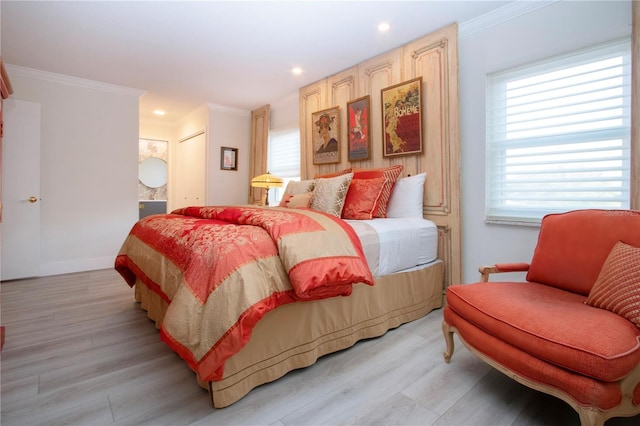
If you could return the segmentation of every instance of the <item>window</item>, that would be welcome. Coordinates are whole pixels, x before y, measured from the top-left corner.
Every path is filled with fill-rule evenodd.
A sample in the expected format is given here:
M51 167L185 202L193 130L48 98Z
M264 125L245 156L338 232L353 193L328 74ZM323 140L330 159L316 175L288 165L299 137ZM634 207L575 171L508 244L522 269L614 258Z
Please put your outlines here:
M625 39L559 57L529 66L489 75L487 91L487 117L486 218L488 222L538 223L544 214L584 208L630 208L630 130L631 56L630 41Z
M299 128L276 131L269 132L268 153L268 169L271 174L283 179L284 183L282 188L274 188L269 191L269 205L277 205L282 197L287 184L291 180L300 180L300 145Z

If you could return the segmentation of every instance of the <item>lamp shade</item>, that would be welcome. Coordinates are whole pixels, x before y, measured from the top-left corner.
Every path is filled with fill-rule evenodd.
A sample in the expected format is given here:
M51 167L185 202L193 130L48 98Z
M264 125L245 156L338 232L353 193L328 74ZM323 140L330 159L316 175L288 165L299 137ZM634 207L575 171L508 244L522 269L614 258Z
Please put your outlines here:
M283 187L283 179L272 175L268 171L267 173L254 177L251 181L251 187L264 188Z

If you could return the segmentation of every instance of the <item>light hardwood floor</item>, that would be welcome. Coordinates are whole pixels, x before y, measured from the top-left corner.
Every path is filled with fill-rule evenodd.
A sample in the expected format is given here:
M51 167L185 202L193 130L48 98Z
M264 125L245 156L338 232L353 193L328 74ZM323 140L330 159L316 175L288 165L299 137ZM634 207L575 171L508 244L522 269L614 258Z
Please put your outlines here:
M1 355L1 425L113 425L329 425L348 424L371 425L579 425L577 414L562 401L528 389L491 369L471 355L459 342L451 364L445 364L442 358L444 343L440 327L443 313L438 309L423 318L390 331L383 337L360 342L350 349L324 357L311 367L295 371L274 382L260 387L232 406L217 410L211 407L206 392L196 384L194 375L179 358L160 341L158 331L133 299L133 292L113 270L97 271L7 282L1 284L1 323L6 326L6 342ZM640 425L640 415L633 418L610 419L606 425Z

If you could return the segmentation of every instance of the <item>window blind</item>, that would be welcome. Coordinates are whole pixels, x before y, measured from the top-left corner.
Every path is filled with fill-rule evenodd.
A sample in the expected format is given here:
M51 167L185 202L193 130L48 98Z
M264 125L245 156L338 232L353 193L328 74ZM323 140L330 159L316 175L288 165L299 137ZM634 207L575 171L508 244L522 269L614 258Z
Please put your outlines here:
M573 53L532 65L488 76L486 119L487 138L486 149L486 219L490 222L538 222L547 213L586 208L630 208L630 112L631 74L630 39L625 39Z
M268 169L271 174L283 179L284 183L282 188L275 188L269 191L269 203L277 204L280 200L288 182L291 180L300 180L300 145L299 128L276 131L269 132L268 153Z

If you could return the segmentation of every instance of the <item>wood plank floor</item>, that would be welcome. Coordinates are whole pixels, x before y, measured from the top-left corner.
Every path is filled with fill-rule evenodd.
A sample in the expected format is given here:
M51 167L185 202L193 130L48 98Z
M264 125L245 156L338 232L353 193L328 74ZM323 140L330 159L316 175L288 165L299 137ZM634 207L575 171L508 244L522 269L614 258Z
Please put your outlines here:
M180 359L161 342L155 326L133 300L133 292L113 270L97 271L7 282L1 284L1 322L6 328L6 342L1 355L1 425L277 425L579 425L578 415L567 405L558 399L531 390L492 370L469 353L459 342L451 364L445 364L442 358L444 343L440 327L442 314L439 309L421 319L392 330L382 337L360 342L350 349L324 357L311 367L295 371L274 382L260 387L232 406L217 410L211 407L206 392L197 385L193 374ZM640 417L609 419L607 426L640 425Z

